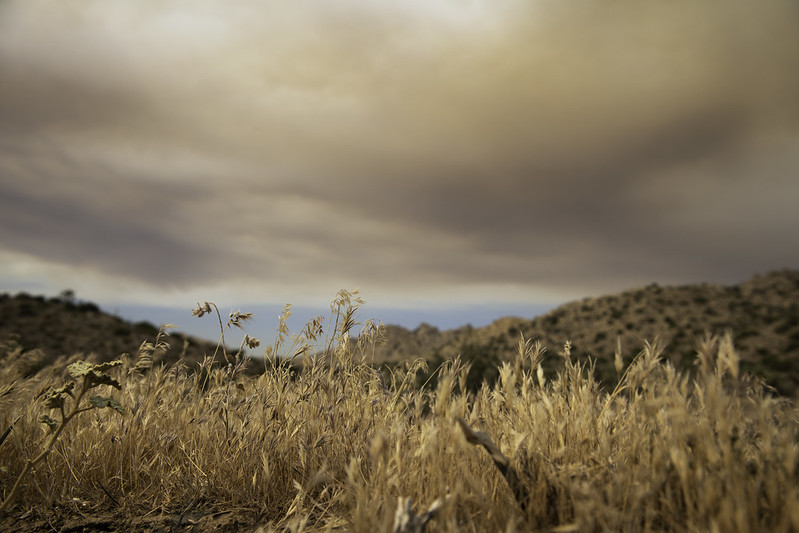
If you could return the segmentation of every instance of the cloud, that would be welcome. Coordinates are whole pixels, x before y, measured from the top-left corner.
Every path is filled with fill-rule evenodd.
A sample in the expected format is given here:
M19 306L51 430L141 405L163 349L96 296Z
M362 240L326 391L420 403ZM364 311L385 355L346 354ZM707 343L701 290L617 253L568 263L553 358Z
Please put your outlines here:
M522 299L548 290L570 295L615 289L639 282L714 279L732 282L755 271L796 265L799 257L787 244L799 220L789 199L798 197L799 138L799 12L788 2L704 1L452 2L242 2L233 7L217 1L89 2L74 5L28 0L4 2L0 8L0 190L0 230L5 251L161 288L190 291L207 285L229 285L239 292L331 292L350 283L399 299L451 298L456 292Z

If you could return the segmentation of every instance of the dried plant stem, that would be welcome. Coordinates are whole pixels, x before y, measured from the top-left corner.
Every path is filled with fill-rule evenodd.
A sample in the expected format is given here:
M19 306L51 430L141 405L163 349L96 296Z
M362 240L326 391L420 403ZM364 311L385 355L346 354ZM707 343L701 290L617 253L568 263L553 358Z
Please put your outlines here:
M493 442L488 434L484 432L472 430L462 418L456 418L457 421L463 432L466 439L470 444L482 446L489 454L493 462L505 479L515 498L524 512L527 508L529 498L527 489L522 484L518 474L511 464L509 459L503 454L498 446Z
M0 515L4 514L16 498L21 483L33 469L49 455L68 422L81 412L93 409L89 407L80 408L80 403L88 388L88 382L84 380L80 391L74 401L72 410L67 414L61 408L61 421L56 429L50 435L43 449L34 459L26 461L22 471L19 475L9 494L0 507Z
M73 378L82 377L80 388L76 397L71 394L72 384L54 391L50 390L45 396L45 405L59 410L61 420L57 425L47 416L42 416L42 421L50 426L51 432L43 449L35 458L27 460L22 470L5 500L0 505L0 516L4 515L16 499L21 484L31 471L49 455L68 423L80 413L101 407L111 407L122 412L121 406L116 402L107 398L97 397L90 398L91 402L88 406L82 406L82 400L88 391L99 385L110 385L120 389L119 382L104 373L109 368L119 365L121 361L115 361L99 365L93 365L81 362L70 365L69 370ZM71 410L67 413L64 409L64 402L67 395L73 398Z

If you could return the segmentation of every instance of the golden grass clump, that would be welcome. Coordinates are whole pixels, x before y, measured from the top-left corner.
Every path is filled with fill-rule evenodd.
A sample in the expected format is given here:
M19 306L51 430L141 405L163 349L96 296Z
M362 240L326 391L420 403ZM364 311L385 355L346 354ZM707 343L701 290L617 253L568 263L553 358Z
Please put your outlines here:
M251 378L240 372L247 338L238 354L224 353L225 364L208 359L198 368L149 366L148 352L166 340L161 336L122 366L107 370L122 386L114 395L126 412L121 416L108 410L85 412L65 426L49 457L37 465L21 483L15 505L0 520L41 521L99 520L132 530L158 526L174 530L315 531L785 531L799 531L799 438L796 407L739 371L738 358L729 337L703 339L699 345L696 373L681 373L663 359L663 347L653 342L626 367L618 356L619 385L607 391L594 379L592 361L574 361L568 345L559 353L560 371L546 376L542 370L545 347L521 338L517 359L502 364L496 384L469 393L466 383L469 367L456 358L444 363L425 386L416 387L416 374L425 369L425 361L409 361L393 370L372 366L371 354L380 336L379 324L357 322L357 311L362 302L354 293L340 292L328 322L315 318L295 337L285 326L291 307L284 308L276 343L265 350L264 374ZM58 373L23 378L4 367L0 387L11 388L0 400L0 430L14 426L0 446L0 496L6 497L27 461L39 454L47 428L38 421L45 406L36 397L44 386L60 386ZM246 313L232 314L225 325L213 304L203 304L196 315L216 311L222 329L246 321Z

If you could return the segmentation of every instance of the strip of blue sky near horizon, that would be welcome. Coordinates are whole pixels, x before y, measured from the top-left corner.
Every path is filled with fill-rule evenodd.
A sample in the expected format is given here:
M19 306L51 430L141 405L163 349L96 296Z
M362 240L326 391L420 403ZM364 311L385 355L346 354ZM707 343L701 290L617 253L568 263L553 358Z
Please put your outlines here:
M521 306L495 305L433 310L428 308L410 309L373 308L367 304L361 307L357 317L359 321L371 319L389 325L396 325L412 330L425 323L442 330L454 329L466 325L481 327L489 324L502 317L511 316L532 319L554 308L558 304L533 304ZM173 324L177 326L175 330L207 340L217 341L219 337L219 327L216 317L192 318L190 309L150 306L119 305L115 306L100 306L103 310L131 322L146 321L158 327L163 324ZM231 331L232 340L240 339L245 333L269 344L273 343L282 306L251 305L232 308L221 307L220 312L224 321L230 311L252 312L254 316L246 325L244 330ZM307 321L317 316L330 317L330 307L318 307L298 306L292 308L292 315L288 322L291 333L299 333Z

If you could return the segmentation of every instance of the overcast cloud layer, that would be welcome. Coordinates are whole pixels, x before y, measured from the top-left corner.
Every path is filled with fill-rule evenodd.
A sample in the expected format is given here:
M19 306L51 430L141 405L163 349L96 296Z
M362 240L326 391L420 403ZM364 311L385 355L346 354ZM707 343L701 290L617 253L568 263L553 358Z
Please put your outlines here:
M207 0L143 2L4 0L0 7L0 279L6 287L54 291L70 286L91 299L160 304L216 298L236 302L325 302L341 287L360 287L367 300L381 306L442 306L488 302L559 301L653 282L739 281L756 272L799 266L799 4L790 0L560 1L369 1L227 2Z

